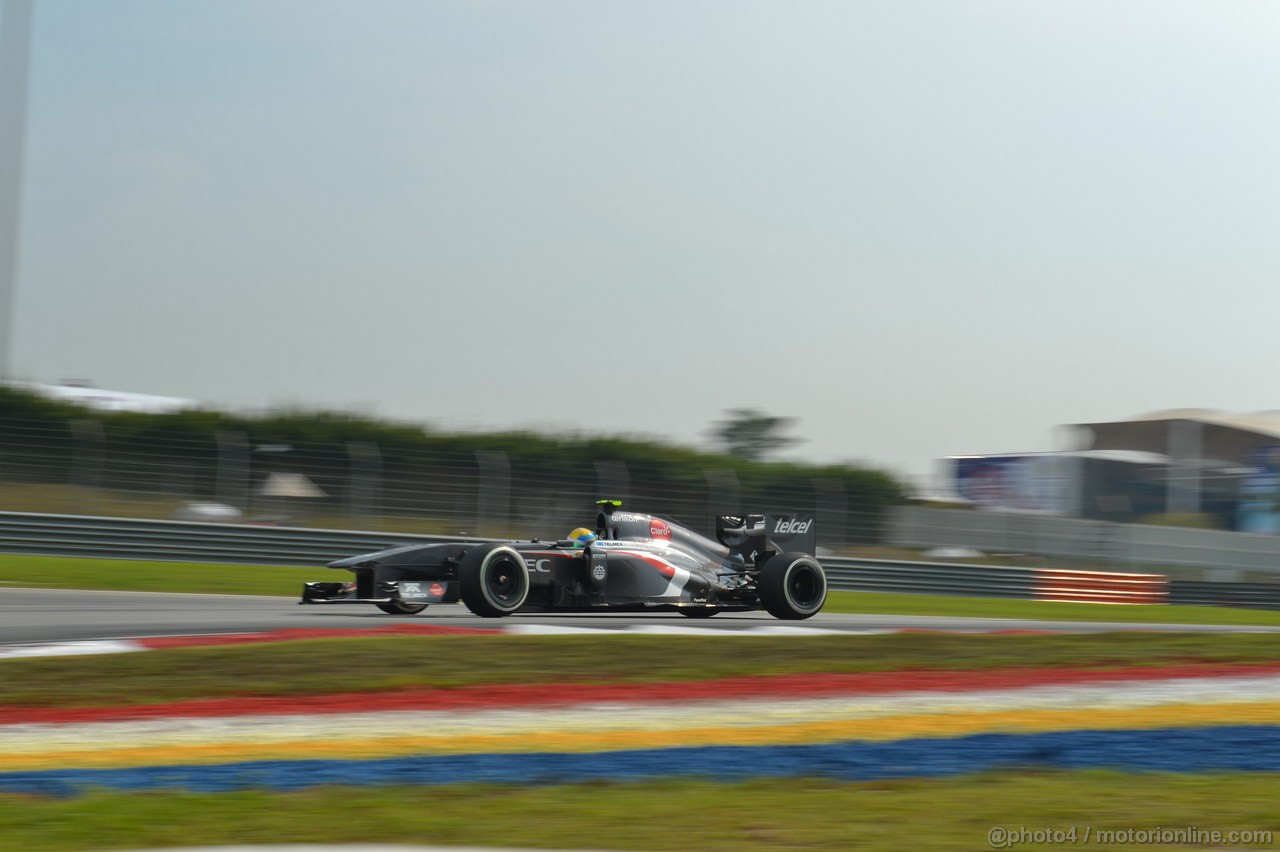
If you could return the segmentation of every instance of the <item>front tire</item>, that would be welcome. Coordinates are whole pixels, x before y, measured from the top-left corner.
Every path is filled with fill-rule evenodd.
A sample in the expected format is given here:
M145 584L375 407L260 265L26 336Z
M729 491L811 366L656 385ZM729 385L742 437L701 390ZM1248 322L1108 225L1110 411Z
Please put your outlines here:
M459 569L462 600L471 612L482 617L503 617L514 613L525 603L530 587L530 579L524 558L513 548L503 544L470 550L463 559Z
M400 602L390 602L388 603L380 603L374 604L378 609L385 613L393 615L412 615L417 614L423 611L427 608L428 604L408 604Z
M762 567L759 575L758 586L761 600L766 610L777 618L787 620L800 620L810 618L822 609L827 593L827 585L824 569L814 557L799 553L782 553L769 558Z

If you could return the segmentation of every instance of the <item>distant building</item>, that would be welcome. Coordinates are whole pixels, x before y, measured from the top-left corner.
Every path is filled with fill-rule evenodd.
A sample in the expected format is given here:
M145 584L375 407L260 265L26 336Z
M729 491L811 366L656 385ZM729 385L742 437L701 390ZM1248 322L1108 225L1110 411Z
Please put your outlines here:
M1220 525L1241 531L1280 534L1280 412L1271 411L1237 414L1208 409L1173 409L1108 423L1074 424L1091 449L1133 449L1164 455L1164 512L1177 515L1210 515L1219 518Z
M954 495L961 501L982 509L1116 520L1163 512L1161 487L1150 482L1161 481L1167 461L1162 455L1133 451L1072 451L951 457L943 460L946 467L944 475L952 484ZM1097 498L1124 494L1121 500L1101 500Z
M1204 409L1175 409L1112 422L1069 424L1076 435L1078 448L1065 452L952 457L945 459L947 479L957 497L978 507L1004 511L1031 512L1127 522L1158 516L1198 516L1216 526L1250 532L1280 534L1280 412L1236 414Z

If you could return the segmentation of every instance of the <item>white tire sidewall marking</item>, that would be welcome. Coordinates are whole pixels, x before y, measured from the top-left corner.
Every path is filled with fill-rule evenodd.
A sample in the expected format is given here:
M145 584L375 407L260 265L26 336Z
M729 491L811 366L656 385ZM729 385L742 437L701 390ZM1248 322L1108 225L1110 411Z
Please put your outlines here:
M506 612L513 612L519 609L527 598L530 586L530 580L527 567L522 556L512 548L500 547L488 552L481 564L479 574L481 592L487 602L496 609ZM497 601L491 596L488 581L488 573L494 560L503 556L509 557L520 566L520 571L523 577L524 592L514 607Z
M790 581L793 571L798 565L807 564L817 565L816 560L811 560L807 558L799 558L790 563L784 573L783 582L783 590L786 601L796 612L805 613L811 613L819 611L825 602L827 591L825 572L818 566L817 574L822 583L822 593L816 606L803 606L797 603L792 596L790 588Z

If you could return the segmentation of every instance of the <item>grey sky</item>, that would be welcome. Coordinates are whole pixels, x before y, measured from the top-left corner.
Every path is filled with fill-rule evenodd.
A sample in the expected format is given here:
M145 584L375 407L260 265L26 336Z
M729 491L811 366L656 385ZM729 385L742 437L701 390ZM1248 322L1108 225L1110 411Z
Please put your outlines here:
M1280 258L1280 5L1273 2L768 2L312 0L36 0L14 360L18 376L42 382L81 376L108 388L189 397L234 407L287 404L354 409L451 428L528 427L653 435L695 445L727 407L751 406L799 418L795 456L817 461L864 460L904 474L923 474L943 454L1055 449L1053 426L1185 405L1252 410L1280 407L1269 372L1276 362Z

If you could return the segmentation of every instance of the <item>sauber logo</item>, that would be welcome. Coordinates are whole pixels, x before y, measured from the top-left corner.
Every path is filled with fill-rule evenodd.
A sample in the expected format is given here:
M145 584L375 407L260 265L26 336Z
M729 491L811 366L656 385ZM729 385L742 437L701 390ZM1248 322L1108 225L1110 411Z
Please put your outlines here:
M651 519L649 534L651 538L656 539L670 540L672 535L671 529L667 523L659 519Z
M793 520L779 520L776 524L772 534L779 535L799 535L808 533L813 523L812 519L802 521L791 519Z

